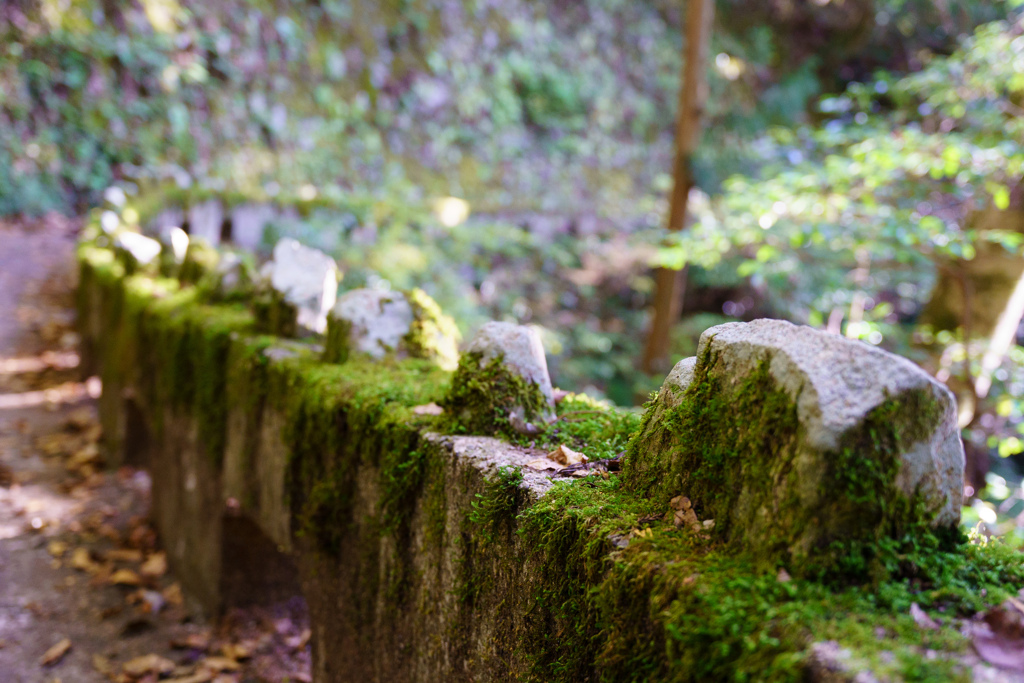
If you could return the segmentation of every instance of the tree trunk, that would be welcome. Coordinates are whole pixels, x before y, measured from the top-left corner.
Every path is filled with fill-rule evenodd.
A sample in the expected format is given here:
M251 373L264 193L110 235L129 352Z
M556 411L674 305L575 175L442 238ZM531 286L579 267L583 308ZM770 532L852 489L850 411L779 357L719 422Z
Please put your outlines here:
M1024 314L1024 257L1010 252L997 243L978 239L976 256L969 260L950 260L939 265L939 277L918 322L937 331L960 331L960 336L982 356L977 378L969 371L959 375L951 373L951 360L938 343L924 348L930 357L926 368L947 384L957 398L960 426L966 427L974 423L982 413L979 403L985 399L990 389L993 375L1014 343L1018 327ZM1024 233L1024 209L999 210L991 208L976 213L968 219L968 226L982 234L994 230ZM976 491L984 487L988 464L987 448L968 443L966 447L967 459L967 482Z
M681 231L685 224L689 191L693 186L691 163L699 138L701 118L707 96L706 72L714 11L714 0L689 0L686 20L683 73L679 96L673 188L667 226L670 231ZM670 333L672 325L680 316L686 284L686 269L679 271L662 268L657 271L653 318L642 365L644 371L649 373L665 371L669 363Z

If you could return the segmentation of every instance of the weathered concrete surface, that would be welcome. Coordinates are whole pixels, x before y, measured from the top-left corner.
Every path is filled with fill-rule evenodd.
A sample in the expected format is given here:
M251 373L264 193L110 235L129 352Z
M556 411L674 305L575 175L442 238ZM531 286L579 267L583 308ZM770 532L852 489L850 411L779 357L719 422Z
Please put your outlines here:
M399 351L404 337L409 334L414 317L412 308L403 293L364 289L348 291L338 299L329 316L337 321L345 323L348 332L346 336L347 347L352 352L363 354L375 359L380 359L391 353Z
M959 521L963 486L964 454L957 425L955 400L947 389L910 361L866 344L781 320L759 320L749 323L729 323L708 329L701 337L696 358L683 359L669 374L654 406L643 437L645 444L630 461L633 478L657 477L656 488L675 487L682 494L702 483L691 481L687 473L704 465L706 455L698 450L714 444L736 451L730 458L762 462L746 466L729 485L741 491L730 510L718 509L718 524L732 524L732 532L750 548L762 543L778 544L780 532L792 551L804 556L836 539L856 536L858 523L878 524L875 501L914 500L893 523L913 523L912 515L923 514L933 527L955 528ZM772 448L753 453L743 452L745 420L763 432L774 434ZM718 412L701 419L701 445L669 416L686 421L699 413L710 400L720 401ZM841 479L867 461L865 480L845 485ZM855 494L872 500L846 501L848 486L868 486ZM763 419L764 405L773 400L783 404L773 415ZM765 385L748 386L766 371ZM867 478L875 471L887 473L868 483ZM786 527L798 519L799 530ZM763 478L771 477L771 485L765 489Z
M407 292L383 291L362 288L349 291L342 295L328 316L328 326L325 359L329 362L346 362L349 358L379 360L388 357L399 358L419 358L429 360L446 370L453 370L458 362L458 329L453 320L442 313L434 300L421 290L414 289Z
M291 238L282 238L273 249L273 260L264 265L262 272L267 278L271 287L283 296L286 302L297 308L297 324L316 332L326 331L327 315L336 302L339 279L339 271L333 259L320 251L303 245Z
M230 212L231 222L231 242L240 247L255 252L263 246L263 236L267 226L273 221L277 213L270 204L246 203L235 206Z
M601 490L600 478L578 483L567 503L542 515L542 535L528 535L518 515L559 495L545 475L525 468L505 491L514 498L495 522L486 509L504 478L544 453L485 437L443 436L413 409L436 398L449 377L427 362L322 364L317 344L256 335L252 315L239 306L204 306L196 316L172 294L151 297L144 330L155 321L171 326L186 319L191 326L155 343L124 344L136 354L105 354L99 359L105 381L121 388L110 408L147 426L143 433L157 485L174 489L160 496L158 519L172 565L188 588L216 611L229 593L225 548L237 522L255 531L254 546L276 560L252 563L260 571L288 555L295 559L311 610L315 681L506 681L545 675L547 680L598 680L607 670L628 671L641 664L657 671L648 680L687 680L687 664L677 661L665 622L669 609L701 608L721 626L717 605L703 605L715 577L697 578L687 565L706 557L663 516L655 499L628 495L634 513L618 511L626 488ZM82 330L120 330L129 341L139 328L117 303L128 283L90 273L83 281L82 305L100 302L97 322L85 311ZM697 360L672 374L676 392L706 378ZM796 673L809 642L797 641L784 651ZM85 257L83 272L102 268L102 255ZM733 413L733 417L756 425L757 410ZM715 646L691 644L690 662ZM862 668L825 673L851 681ZM860 663L864 644L844 644ZM744 585L761 586L763 577L741 576ZM616 528L598 526L610 515L619 515ZM190 352L171 354L179 339ZM790 620L771 627L800 628ZM674 550L658 556L662 542Z
M504 322L488 322L481 327L465 349L466 353L478 353L481 357L480 361L481 367L495 358L501 358L503 365L510 371L537 386L550 406L554 406L552 386L545 355L539 333L532 327Z
M221 243L221 232L224 219L224 210L220 200L211 199L196 204L188 210L188 231L191 236L204 239L210 244L215 246Z

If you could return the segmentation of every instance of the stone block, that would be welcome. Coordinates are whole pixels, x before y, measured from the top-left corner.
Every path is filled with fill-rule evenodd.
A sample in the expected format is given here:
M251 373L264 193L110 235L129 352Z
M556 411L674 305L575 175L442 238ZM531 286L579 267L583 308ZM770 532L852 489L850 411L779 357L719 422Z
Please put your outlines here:
M625 469L631 487L667 498L682 494L692 499L702 519L715 518L717 533L760 556L775 558L827 556L835 543L872 542L880 536L898 536L913 528L955 531L960 517L964 462L953 397L947 389L910 361L867 344L779 320L759 320L749 323L729 323L708 329L701 337L697 355L676 365L646 414L640 436L632 442Z

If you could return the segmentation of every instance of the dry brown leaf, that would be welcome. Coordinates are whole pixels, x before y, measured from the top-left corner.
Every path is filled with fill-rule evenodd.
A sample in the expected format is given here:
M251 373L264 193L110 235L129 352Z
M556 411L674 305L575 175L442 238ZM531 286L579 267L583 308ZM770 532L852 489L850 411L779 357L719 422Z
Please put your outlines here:
M202 659L202 665L211 670L219 672L230 671L238 671L242 666L235 660L227 657L213 656Z
M525 466L538 471L555 470L561 469L561 465L547 458L541 458L530 461Z
M686 526L691 527L695 524L699 524L699 521L695 513L692 509L693 508L685 510L675 510L673 522L676 527L679 528Z
M128 569L119 569L112 574L109 579L110 584L121 585L136 586L141 585L142 580L136 572Z
M680 495L671 499L670 504L671 507L676 510L683 510L683 511L691 509L692 505L690 499L685 496Z
M95 420L92 408L88 407L83 407L75 410L70 413L66 421L67 426L73 429L80 431L85 429L91 425L95 424Z
M92 663L95 670L105 676L109 676L114 673L114 668L109 659L99 654L94 654L92 657Z
M40 664L45 667L53 665L60 661L71 649L72 645L70 639L64 638L47 650L40 659Z
M208 633L194 633L173 639L170 643L171 647L178 649L193 649L202 651L206 651L209 647L210 643L210 637Z
M549 453L547 457L552 460L565 466L588 462L588 458L584 454L574 451L563 444Z
M141 551L133 549L114 549L106 552L104 556L106 560L118 562L141 562L143 558Z
M443 408L434 402L430 402L430 403L413 407L414 414L436 416L440 415L444 412Z
M245 660L251 658L252 654L250 648L243 644L233 644L229 643L222 646L221 653L227 658L235 660Z
M100 458L99 450L97 444L89 444L85 447L75 452L66 462L66 467L71 470L80 470L87 476L92 472L86 473L85 470L93 470L92 466L98 462Z
M68 544L62 541L56 540L48 542L47 548L48 552L55 558L61 558L67 552Z
M92 560L88 548L80 547L73 550L69 565L78 570L88 572L94 574L100 571L100 566Z
M158 578L164 575L167 570L167 561L165 552L158 552L153 554L140 566L139 571L143 576L154 578Z
M208 683L214 679L214 673L209 670L202 669L194 673L183 677L178 677L167 679L169 683Z
M163 598L172 606L182 606L184 599L182 589L180 583L177 582L173 583L162 591Z
M131 677L138 678L146 675L152 673L159 675L165 675L170 673L175 670L176 666L174 662L170 660L153 653L151 653L130 660L124 663L122 667L123 673Z

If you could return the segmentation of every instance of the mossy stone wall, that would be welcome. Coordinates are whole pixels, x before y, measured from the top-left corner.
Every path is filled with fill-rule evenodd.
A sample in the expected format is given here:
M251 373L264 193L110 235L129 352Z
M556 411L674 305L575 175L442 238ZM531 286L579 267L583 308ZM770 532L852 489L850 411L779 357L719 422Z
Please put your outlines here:
M728 543L727 530L702 536L673 526L661 496L640 494L618 475L555 482L524 465L558 442L603 458L619 452L638 419L570 398L559 422L521 446L486 436L453 434L472 429L412 410L448 396L451 375L424 361L324 364L315 344L260 334L249 305L210 303L188 284L139 275L127 277L107 249L85 243L80 251L82 334L103 380L109 462L122 462L128 441L146 452L154 487L154 514L174 570L190 594L214 612L222 607L224 515L244 515L297 564L312 617L315 681L590 681L819 680L815 642L834 640L853 654L846 667L830 674L847 681L864 672L891 679L968 680L971 671L961 662L971 645L952 625L937 631L919 629L907 612L912 601L935 614L966 618L1016 593L1024 584L1021 554L994 543L941 543L931 534L887 537L869 549L849 553L841 574L778 581L777 570ZM140 422L139 439L118 439L118 425ZM744 437L754 444L767 437L753 432Z

